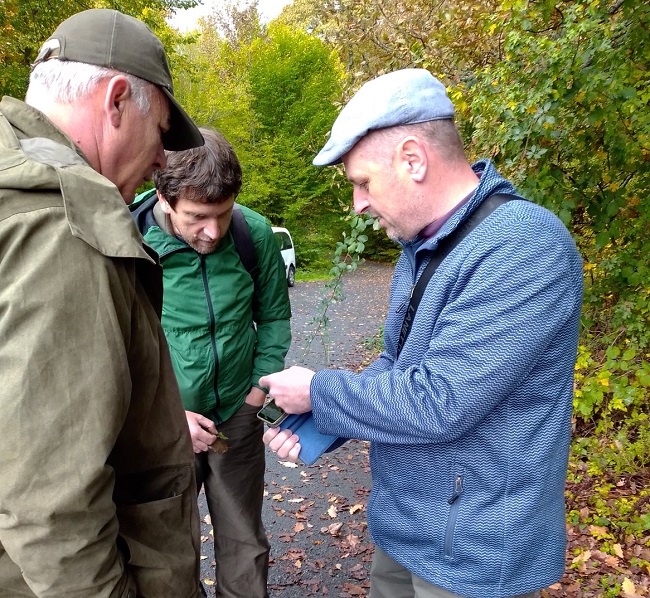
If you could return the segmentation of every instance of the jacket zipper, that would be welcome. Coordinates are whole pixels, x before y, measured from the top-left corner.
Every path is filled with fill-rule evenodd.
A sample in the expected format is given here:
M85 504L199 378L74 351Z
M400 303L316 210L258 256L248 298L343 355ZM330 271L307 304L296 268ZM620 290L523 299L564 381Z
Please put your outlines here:
M464 490L463 485L463 475L456 475L454 482L454 489L452 495L447 501L450 506L445 538L444 553L445 557L451 557L453 552L453 541L456 522L461 501L459 499Z
M209 288L206 265L206 260L205 255L200 255L202 279L208 307L210 322L210 340L214 357L215 365L215 374L213 380L213 389L216 403L214 411L215 416L217 410L220 405L220 398L218 390L218 372L219 360L215 338L215 332L216 324L214 311Z

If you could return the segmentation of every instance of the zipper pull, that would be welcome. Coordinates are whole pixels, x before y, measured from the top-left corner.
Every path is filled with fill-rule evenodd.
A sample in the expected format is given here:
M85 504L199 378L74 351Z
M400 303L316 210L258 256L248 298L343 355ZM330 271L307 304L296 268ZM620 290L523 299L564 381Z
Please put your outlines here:
M416 284L412 285L409 294L409 299L404 301L397 307L396 312L397 314L402 313L409 304L413 294Z
M463 491L463 480L462 476L458 475L455 479L454 486L454 490L452 496L448 500L448 504L452 504L459 498Z

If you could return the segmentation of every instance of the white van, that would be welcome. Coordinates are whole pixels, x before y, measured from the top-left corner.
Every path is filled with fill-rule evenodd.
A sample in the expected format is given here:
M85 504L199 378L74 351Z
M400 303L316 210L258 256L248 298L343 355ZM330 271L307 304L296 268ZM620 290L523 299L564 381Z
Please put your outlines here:
M272 227L275 239L277 243L284 261L285 266L287 283L289 287L293 287L295 282L296 261L294 245L290 233L286 228L280 227Z

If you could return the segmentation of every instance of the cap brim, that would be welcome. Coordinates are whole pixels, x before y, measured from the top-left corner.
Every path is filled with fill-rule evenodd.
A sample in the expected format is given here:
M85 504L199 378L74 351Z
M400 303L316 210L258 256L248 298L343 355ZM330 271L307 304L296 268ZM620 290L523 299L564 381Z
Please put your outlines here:
M164 87L160 87L169 100L170 116L170 129L162 135L163 145L166 150L177 151L185 150L204 145L205 141L201 133L193 121L178 103L170 91Z
M343 156L352 148L347 149L341 153L341 151L335 152L327 143L315 157L311 163L315 166L332 166L341 164L343 160Z

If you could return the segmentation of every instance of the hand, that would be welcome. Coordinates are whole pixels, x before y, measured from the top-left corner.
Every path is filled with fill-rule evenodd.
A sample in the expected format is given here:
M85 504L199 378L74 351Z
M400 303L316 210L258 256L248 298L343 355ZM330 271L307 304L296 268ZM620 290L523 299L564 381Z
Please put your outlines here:
M288 429L282 430L279 427L270 428L264 433L263 438L264 443L281 458L286 459L294 463L298 462L301 446L299 442L299 437Z
M201 415L190 411L186 411L186 417L192 440L193 449L195 453L207 452L217 437L217 431L213 421Z
M264 404L266 397L266 392L259 388L253 386L250 390L245 399L245 402L251 406L260 407Z
M310 385L315 372L304 367L293 366L288 369L260 378L259 384L264 387L269 388L269 395L275 399L276 404L286 412L292 414L296 414L305 413L311 410L310 389Z

